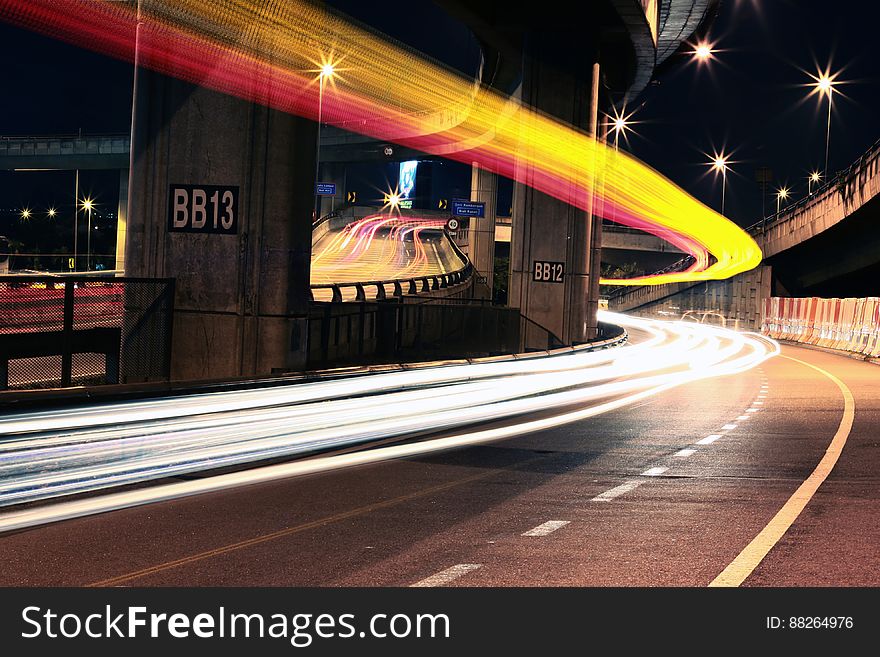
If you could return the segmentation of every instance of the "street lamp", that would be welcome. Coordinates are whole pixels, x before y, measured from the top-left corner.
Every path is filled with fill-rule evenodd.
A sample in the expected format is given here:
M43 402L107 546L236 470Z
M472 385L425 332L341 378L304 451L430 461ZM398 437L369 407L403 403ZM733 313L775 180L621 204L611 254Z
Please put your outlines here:
M56 209L54 207L50 207L47 212L47 216L50 218L55 218L57 214L57 213Z
M831 121L834 87L838 83L835 81L837 74L830 74L828 69L816 75L809 75L814 79L813 88L809 95L816 94L820 97L827 96L828 101L827 106L826 135L825 158L825 164L823 172L827 178L828 172L829 151L830 143L830 125Z
M617 151L619 146L619 139L622 134L626 140L626 133L634 131L631 126L636 122L631 120L636 111L625 113L626 109L624 106L623 112L618 113L617 109L613 109L613 114L608 114L606 124L606 142L610 133L613 133L613 142L615 151Z
M717 174L720 172L722 176L722 191L721 214L723 217L725 207L726 185L726 173L729 168L728 163L728 157L722 153L715 156L711 163L712 170Z
M385 194L384 199L384 205L389 207L393 210L398 210L401 199L401 195L396 191L388 194Z
M699 63L707 62L712 58L714 51L710 42L704 40L697 43L694 48L691 54Z
M808 178L808 195L812 195L812 184L818 184L821 178L820 172L816 171L812 171Z
M334 77L335 71L335 65L331 62L325 62L320 68L318 77L319 85L319 101L317 123L318 121L316 155L315 178L315 205L316 209L315 220L319 219L320 211L320 196L317 190L317 184L319 180L320 148L320 137L322 121L323 98L325 79L330 80Z
M32 215L31 210L27 207L26 207L21 210L20 215L22 219L26 220L30 219L31 215Z
M90 253L91 231L92 210L94 206L94 199L87 197L81 201L81 208L88 213L87 226L87 271L91 270Z
M782 200L786 200L789 194L789 190L787 187L783 187L778 190L777 195L777 216L780 211L780 204Z

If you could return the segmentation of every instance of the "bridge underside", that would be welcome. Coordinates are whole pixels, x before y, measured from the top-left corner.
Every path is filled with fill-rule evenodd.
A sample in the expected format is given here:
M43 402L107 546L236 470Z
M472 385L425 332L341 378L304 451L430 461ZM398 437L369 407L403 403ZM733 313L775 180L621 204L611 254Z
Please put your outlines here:
M880 233L876 228L880 215L880 202L872 200L861 207L844 220L814 237L771 257L767 261L773 268L773 296L863 297L880 295Z

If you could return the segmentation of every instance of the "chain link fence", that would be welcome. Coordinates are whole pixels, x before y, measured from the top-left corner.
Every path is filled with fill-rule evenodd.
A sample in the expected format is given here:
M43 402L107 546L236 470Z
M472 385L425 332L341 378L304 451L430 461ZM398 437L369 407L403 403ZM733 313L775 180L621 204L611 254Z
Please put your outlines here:
M171 279L0 276L0 389L29 389L169 380L170 356L174 285Z

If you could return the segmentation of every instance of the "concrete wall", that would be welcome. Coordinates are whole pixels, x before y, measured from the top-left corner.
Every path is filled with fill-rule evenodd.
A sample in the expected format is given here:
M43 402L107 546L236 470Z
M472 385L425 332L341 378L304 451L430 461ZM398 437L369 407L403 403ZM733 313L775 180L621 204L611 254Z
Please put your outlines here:
M819 234L842 221L880 193L880 141L830 184L819 190L812 197L803 200L781 212L775 220L765 226L757 226L752 233L761 247L765 258L771 257Z
M484 294L488 292L487 298L491 298L494 274L495 229L497 198L497 174L491 172L481 168L475 163L472 168L471 200L484 203L485 207L484 217L478 218L470 218L468 225L468 255L478 274L485 278L485 284L479 288Z
M513 197L508 304L519 309L525 317L548 330L567 344L583 342L596 336L596 314L598 299L598 246L593 239L595 224L590 213L538 191L530 184L536 173L527 152L518 155ZM578 44L577 58L570 51L575 44L561 42L555 34L536 31L528 35L523 62L522 101L582 129L595 130L597 107L591 99L598 96L598 65L593 66L598 55L583 43ZM534 281L533 273L537 261L564 263L563 282ZM572 198L577 181L572 180Z
M313 185L317 134L315 123L138 68L136 73L125 271L129 276L172 277L177 279L172 356L172 379L195 379L271 373L273 369L296 370L305 363L305 324L308 311L311 217L314 206ZM238 234L206 234L169 231L169 188L179 184L238 186Z
M763 299L769 298L771 291L771 267L761 266L755 269L725 280L693 283L679 283L635 288L632 293L616 298L609 299L609 310L629 313L641 316L660 317L668 319L679 319L686 315L702 319L704 313L713 313L706 321L717 323L723 317L727 326L743 330L758 331L761 325Z

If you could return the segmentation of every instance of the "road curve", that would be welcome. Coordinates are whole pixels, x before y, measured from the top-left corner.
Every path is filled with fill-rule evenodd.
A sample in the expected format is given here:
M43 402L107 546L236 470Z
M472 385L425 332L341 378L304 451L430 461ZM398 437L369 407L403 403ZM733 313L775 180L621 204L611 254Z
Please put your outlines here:
M741 582L745 585L877 585L880 512L878 508L876 366L835 355L786 345L780 356L746 371L688 382L592 418L489 443L373 463L301 478L282 479L52 524L0 536L3 584L146 585L462 585L709 585L725 570L768 525L816 469L841 426L846 401L830 374L852 391L854 419L836 464L783 534Z

